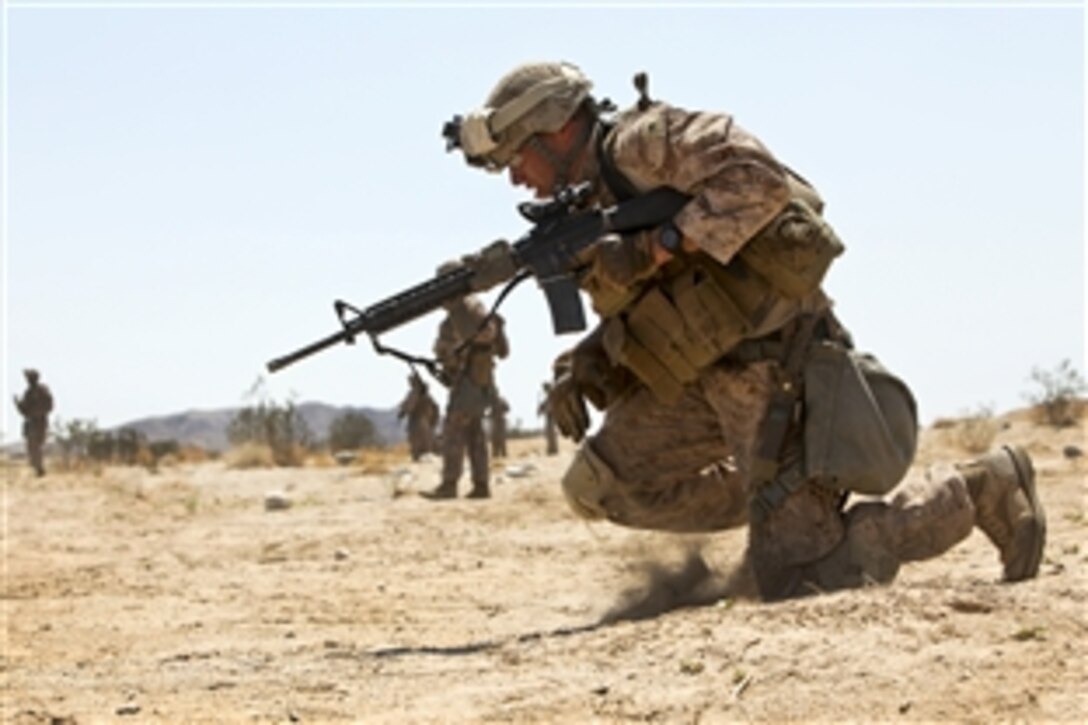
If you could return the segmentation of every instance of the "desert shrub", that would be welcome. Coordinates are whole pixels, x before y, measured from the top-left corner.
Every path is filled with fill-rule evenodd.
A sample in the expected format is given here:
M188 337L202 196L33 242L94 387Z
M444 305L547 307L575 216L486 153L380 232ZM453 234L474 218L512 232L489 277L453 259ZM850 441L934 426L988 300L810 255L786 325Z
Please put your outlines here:
M177 459L181 462L188 463L199 463L214 459L214 454L200 446L191 444L186 444L181 446L176 455Z
M308 426L292 401L278 403L268 398L264 391L263 379L259 379L246 396L257 399L256 403L241 408L228 425L227 436L232 446L238 447L251 443L267 446L272 453L274 465L285 466L299 466L304 461L306 452L313 444L313 437Z
M981 453L990 449L997 434L1001 428L1000 422L994 417L993 406L989 405L980 405L972 412L967 413L960 421L956 429L956 438L961 448L970 453Z
M362 475L371 475L387 473L400 466L408 455L407 446L402 444L389 448L371 448L361 451L354 461L357 472Z
M1036 367L1032 369L1029 380L1040 389L1031 391L1025 396L1034 407L1041 421L1056 427L1074 425L1084 411L1085 401L1081 396L1088 390L1088 386L1082 376L1073 366L1070 360L1066 359L1052 370L1046 370Z
M328 445L331 451L348 450L380 445L380 438L372 421L365 414L349 412L336 417L331 423L328 432Z
M240 469L261 468L272 467L276 465L276 460L271 447L266 444L254 442L244 442L230 448L223 456L227 468Z
M92 446L92 442L97 440L101 435L95 420L91 419L77 419L65 420L58 418L53 426L52 434L61 454L61 463L64 468L71 468L89 459L89 452Z
M177 456L180 450L180 445L178 441L174 439L163 439L150 442L148 446L151 455L156 462L168 456Z

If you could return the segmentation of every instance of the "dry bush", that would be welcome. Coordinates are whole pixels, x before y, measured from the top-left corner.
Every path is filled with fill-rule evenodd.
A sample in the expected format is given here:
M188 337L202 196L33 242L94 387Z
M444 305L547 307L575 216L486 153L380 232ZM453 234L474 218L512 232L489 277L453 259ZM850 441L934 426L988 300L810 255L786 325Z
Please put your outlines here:
M355 462L361 475L373 475L389 473L395 467L403 464L409 457L406 446L398 446L390 448L371 448L359 450Z
M1030 379L1040 390L1029 392L1026 397L1033 406L1038 421L1056 427L1075 426L1085 412L1086 401L1082 396L1088 389L1088 384L1078 370L1074 367L1069 359L1061 361L1053 370L1046 370L1037 367L1032 369Z
M186 463L202 463L208 461L212 457L210 453L202 447L195 445L187 444L181 446L177 454L178 461Z
M225 454L224 459L228 468L237 469L268 468L277 466L271 445L249 442L240 444L229 449Z
M978 407L975 411L964 416L960 421L956 429L956 438L960 447L968 453L978 454L989 450L1002 426L1000 421L995 418L992 406L984 405Z
M333 455L326 451L319 451L315 452L311 452L305 459L304 465L313 468L329 468L336 467L338 464Z
M271 449L275 466L301 466L305 460L309 449L313 449L313 437L306 423L293 402L278 403L268 398L263 378L259 377L246 396L257 400L256 404L247 406L239 410L228 424L227 437L233 446L242 447L248 444L265 445Z

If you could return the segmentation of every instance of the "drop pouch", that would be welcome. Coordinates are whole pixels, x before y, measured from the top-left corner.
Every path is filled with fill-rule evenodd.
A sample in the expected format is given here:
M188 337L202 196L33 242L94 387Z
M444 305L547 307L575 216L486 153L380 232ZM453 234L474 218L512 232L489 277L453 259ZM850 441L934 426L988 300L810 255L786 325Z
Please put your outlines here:
M857 352L832 341L822 341L813 344L804 368L804 434L806 474L831 488L872 495L885 495L904 477L912 462L917 448L918 426L916 402L908 386L871 355Z

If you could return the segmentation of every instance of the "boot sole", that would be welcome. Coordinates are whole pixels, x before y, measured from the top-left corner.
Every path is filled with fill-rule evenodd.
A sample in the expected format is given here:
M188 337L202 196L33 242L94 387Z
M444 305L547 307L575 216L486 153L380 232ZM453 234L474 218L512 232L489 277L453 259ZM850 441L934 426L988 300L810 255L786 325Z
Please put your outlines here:
M1029 523L1023 526L1016 533L1018 548L1030 552L1030 556L1025 561L1023 566L1011 572L1006 571L1005 580L1012 582L1036 577L1042 560L1046 539L1046 518L1037 493L1034 468L1028 453L1021 446L1003 446L1016 470L1020 487L1026 496L1033 515Z

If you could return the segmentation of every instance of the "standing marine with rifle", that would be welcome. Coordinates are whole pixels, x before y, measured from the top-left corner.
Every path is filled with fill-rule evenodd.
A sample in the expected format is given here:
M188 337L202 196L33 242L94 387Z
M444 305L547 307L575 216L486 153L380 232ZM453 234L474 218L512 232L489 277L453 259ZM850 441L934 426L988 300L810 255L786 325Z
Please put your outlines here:
M440 325L434 351L442 372L441 377L449 383L449 392L442 430L442 481L436 488L423 494L427 498L436 500L456 498L458 482L462 473L466 452L469 458L472 488L467 498L489 498L489 461L483 419L495 396L494 381L495 358L504 358L510 353L501 316L488 314L481 302L474 295L453 299L445 305L447 314ZM439 268L440 274L450 268Z
M892 579L903 562L938 556L979 526L999 550L1006 580L1014 581L1036 576L1045 542L1045 518L1036 494L1032 462L1023 448L1008 447L917 481L900 482L914 458L917 429L915 403L908 388L870 356L856 353L821 286L826 271L844 247L823 218L823 201L810 184L776 159L765 145L727 114L691 111L650 99L645 75L636 76L638 103L613 117L589 94L590 80L568 63L531 63L514 69L499 81L482 108L447 125L445 132L473 166L508 172L510 181L544 198L571 184L589 184L588 208L606 208L666 187L690 199L670 219L651 228L622 235L605 234L581 254L580 284L601 320L591 333L557 361L549 403L565 436L582 441L589 425L586 401L606 413L599 431L583 441L561 484L571 506L580 516L640 528L685 532L713 531L749 523L748 559L763 597L774 599ZM509 253L496 244L463 260L480 289L509 276ZM852 492L886 496L846 507Z
M23 418L22 432L26 443L29 462L39 477L45 475L43 450L48 433L48 416L52 411L54 403L51 392L47 386L41 382L39 372L34 369L24 369L24 375L28 386L21 397L13 396L15 406Z
M406 420L410 454L413 461L419 461L424 454L435 452L435 432L439 417L439 409L437 403L430 394L427 384L414 368L408 378L409 392L398 408L397 418Z

